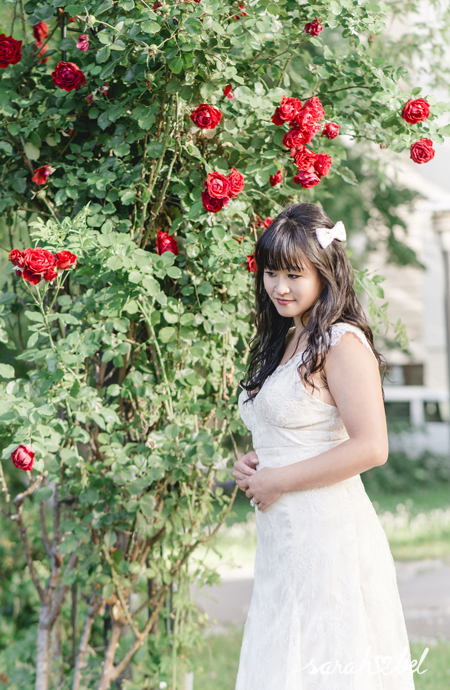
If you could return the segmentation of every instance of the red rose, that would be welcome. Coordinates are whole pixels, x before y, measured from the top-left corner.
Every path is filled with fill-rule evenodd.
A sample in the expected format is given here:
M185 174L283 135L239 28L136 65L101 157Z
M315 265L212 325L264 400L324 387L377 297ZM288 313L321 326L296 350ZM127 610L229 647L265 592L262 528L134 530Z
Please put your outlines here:
M337 137L339 135L339 131L341 127L341 126L333 122L330 122L325 125L323 130L321 136L325 136L329 139L333 139Z
M69 92L73 90L78 90L87 83L86 78L84 74L77 65L71 62L59 62L56 66L55 70L51 74L54 84L58 87Z
M294 160L299 170L302 171L310 170L315 164L318 157L316 153L310 150L305 147L301 147L303 148L298 149L294 157Z
M332 158L328 155L324 153L317 155L314 165L316 172L322 177L326 176L330 169L332 162Z
M279 126L283 125L285 121L282 116L281 110L282 109L278 106L275 111L271 118L273 123L277 126Z
M199 106L191 112L190 117L196 126L203 129L215 129L220 121L223 114L216 108L205 103Z
M35 458L35 453L30 445L24 445L20 444L11 454L11 458L13 463L15 467L23 470L28 471L32 470Z
M421 138L420 140L414 143L411 147L410 152L410 156L412 160L416 163L421 164L428 162L434 158L435 152L432 140L425 138Z
M41 185L46 183L48 176L55 170L49 165L45 165L36 169L34 176L31 178L36 184Z
M77 48L82 51L85 52L87 51L89 47L89 43L88 36L85 34L81 34L78 38L77 44Z
M311 22L305 24L304 28L305 32L311 35L312 36L317 36L323 30L323 26L320 24L318 18L316 18Z
M52 268L46 271L43 275L44 280L48 282L52 281L56 278L58 274L56 270Z
M49 30L48 26L46 22L41 21L33 27L33 35L36 41L37 46L40 47L45 40L49 34Z
M232 86L231 84L227 84L223 92L225 96L229 99L233 99L234 97L233 91L232 90Z
M302 133L303 144L309 144L316 133L320 128L320 125L317 124L314 114L311 110L304 108L298 115L296 120L297 126L295 129L299 128Z
M32 285L36 285L41 282L42 277L40 273L36 273L31 270L26 266L23 268L22 275L23 279L27 282L28 282Z
M304 188L310 188L316 185L320 182L320 177L313 171L306 171L300 170L296 176L294 176L293 180L295 184L300 184Z
M156 241L157 249L157 253L160 255L168 251L172 252L173 254L178 255L179 251L177 242L173 236L166 232L162 231L158 231Z
M243 190L245 184L244 180L244 176L234 168L232 168L230 173L228 174L227 178L230 184L230 189L229 196L233 198L237 197Z
M257 269L254 252L253 254L247 256L246 259L246 268L248 272L250 272L257 273Z
M302 129L298 127L294 127L289 130L283 137L282 143L286 148L293 149L298 148L304 145L305 141L304 133Z
M318 97L312 97L311 99L307 100L304 106L305 109L310 111L313 115L314 119L318 122L324 119L325 113L322 105Z
M0 68L5 69L11 64L15 65L20 61L22 56L21 51L22 41L15 40L12 36L6 37L6 34L0 34Z
M55 256L49 251L40 247L34 249L30 248L23 251L24 264L31 272L40 274L55 266L57 260Z
M411 99L406 103L402 111L402 116L408 123L413 124L424 121L429 117L430 111L430 105L424 98L420 98L415 100Z
M154 11L162 7L162 3L157 0L154 4L152 8L153 10Z
M278 170L276 174L270 176L269 181L271 186L273 187L279 184L283 181L283 174L282 170Z
M272 223L274 219L271 217L266 217L263 223L265 229L267 230L268 228Z
M207 187L208 194L212 197L216 199L221 199L228 198L231 194L231 184L230 179L226 176L216 171L211 172L213 173L208 173L207 177L207 181L205 183L205 187Z
M55 267L60 270L64 270L69 268L72 266L76 265L77 260L77 256L66 250L61 251L55 254L56 260Z
M23 254L20 250L16 249L14 249L10 252L9 257L9 261L15 266L21 268L25 265L25 260L24 262Z
M218 198L212 197L206 190L202 193L201 197L204 208L209 212L216 213L228 204L229 200L227 197L223 198Z
M279 105L280 113L281 118L285 121L289 123L294 122L299 112L301 111L302 105L300 100L296 98L283 96L282 100Z
M45 64L49 61L49 57L44 57L44 55L47 51L49 49L47 44L42 46L42 48L38 51L38 55L39 59L37 64Z

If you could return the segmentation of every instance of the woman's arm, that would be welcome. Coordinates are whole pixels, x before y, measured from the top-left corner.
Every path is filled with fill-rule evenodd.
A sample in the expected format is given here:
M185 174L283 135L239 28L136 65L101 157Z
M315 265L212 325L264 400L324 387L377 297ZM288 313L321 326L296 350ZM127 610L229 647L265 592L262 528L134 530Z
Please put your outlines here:
M317 488L336 483L361 473L375 466L384 464L388 456L388 438L379 371L375 358L353 333L345 333L337 344L329 349L325 364L325 372L330 392L336 404L350 438L331 449L311 458L280 468L264 468L248 478L247 496L253 496L262 511L284 492Z

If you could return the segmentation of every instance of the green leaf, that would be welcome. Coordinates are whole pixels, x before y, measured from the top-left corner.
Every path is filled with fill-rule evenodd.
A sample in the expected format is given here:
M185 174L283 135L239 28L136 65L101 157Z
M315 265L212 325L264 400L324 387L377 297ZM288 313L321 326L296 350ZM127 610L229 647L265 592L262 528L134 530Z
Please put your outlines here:
M168 65L170 69L174 74L178 74L182 71L183 67L183 63L182 59L178 56L168 62Z
M184 23L184 27L188 33L192 35L197 36L201 34L203 29L202 23L198 20L192 17L189 20Z
M29 320L43 323L43 316L41 312L37 312L29 310L25 310L25 314Z
M172 341L176 340L176 329L172 327L165 327L160 330L158 334L158 338L164 343L169 343L167 342Z
M153 513L156 503L155 497L150 494L146 494L140 499L139 504L140 509L144 516L149 519L152 517Z
M158 33L160 31L161 27L159 23L154 21L144 21L140 26L141 30L145 33L153 35L154 34Z
M53 492L53 488L49 486L45 486L45 487L40 488L36 493L34 498L37 503L41 503L43 501L48 499L52 496Z
M0 364L0 377L6 378L8 379L15 378L15 372L14 367L8 364Z

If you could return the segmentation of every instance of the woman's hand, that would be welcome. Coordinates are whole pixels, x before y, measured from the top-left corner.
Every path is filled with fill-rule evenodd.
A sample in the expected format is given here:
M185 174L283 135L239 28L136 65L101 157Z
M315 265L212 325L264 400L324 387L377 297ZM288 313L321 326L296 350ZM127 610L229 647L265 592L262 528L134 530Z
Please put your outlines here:
M235 479L238 486L245 492L248 488L248 480L256 471L256 466L259 462L257 455L255 451L251 451L237 460L234 464L234 469L232 474Z
M280 497L283 492L280 487L279 483L280 473L278 468L263 468L247 479L248 487L246 492L246 496L253 499L254 503L258 510L263 511Z

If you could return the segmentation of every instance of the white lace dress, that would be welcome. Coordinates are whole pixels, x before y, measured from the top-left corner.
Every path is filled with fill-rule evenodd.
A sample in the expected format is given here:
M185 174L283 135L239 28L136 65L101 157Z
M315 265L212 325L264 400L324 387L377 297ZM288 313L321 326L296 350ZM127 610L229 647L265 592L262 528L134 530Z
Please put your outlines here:
M397 583L394 563L387 539L373 506L365 491L360 474L347 480L320 488L285 493L262 513L256 509L257 541L254 589L243 636L236 690L414 690L409 644ZM242 391L238 402L243 421L252 434L253 446L259 459L258 470L267 467L279 467L315 456L341 443L349 438L337 408L314 397L305 389L297 370L301 360L301 352L270 375L254 400L244 404L247 394ZM362 330L347 324L337 324L332 327L331 345L336 344L344 332L351 331L370 349Z

